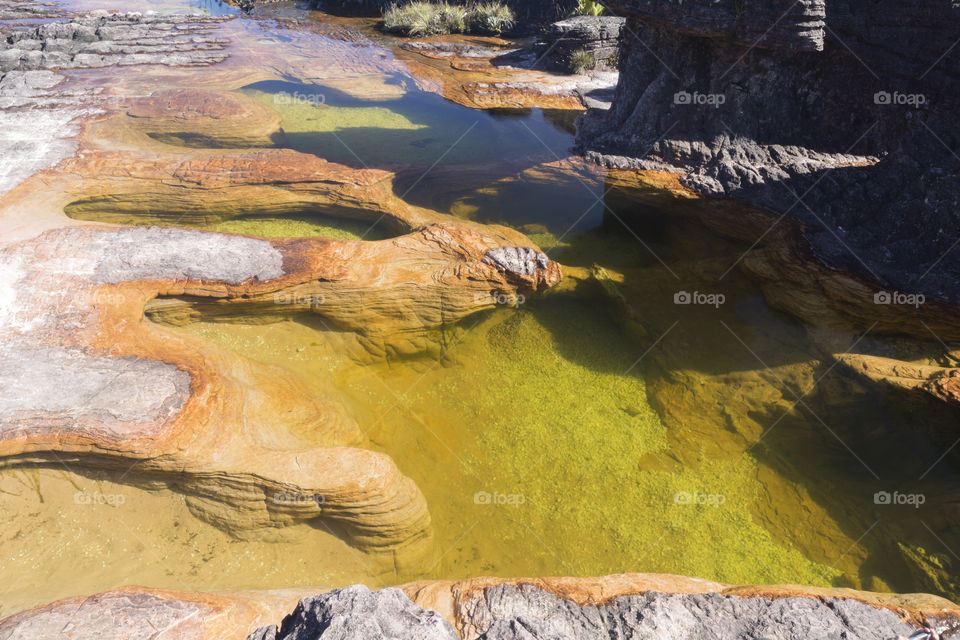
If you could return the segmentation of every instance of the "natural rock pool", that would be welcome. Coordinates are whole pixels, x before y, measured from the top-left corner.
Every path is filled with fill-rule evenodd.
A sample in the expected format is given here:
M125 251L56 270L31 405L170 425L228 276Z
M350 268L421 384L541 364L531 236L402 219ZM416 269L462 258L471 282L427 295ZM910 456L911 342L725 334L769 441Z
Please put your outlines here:
M176 364L189 352L195 388L220 384L240 391L205 396L196 442L228 411L237 434L254 434L249 475L263 476L273 452L354 446L387 455L424 496L431 526L414 544L365 548L346 530L357 521L369 537L366 502L341 519L287 517L257 506L229 506L213 493L257 494L212 454L196 469L166 450L104 466L13 451L0 472L0 575L0 613L129 584L208 591L396 583L407 580L482 576L588 576L631 571L682 574L735 584L796 584L960 596L955 574L958 532L955 407L875 374L883 357L904 367L953 367L959 361L950 336L917 335L852 296L845 313L821 304L824 291L868 291L864 285L820 266L788 229L761 236L773 216L735 203L697 198L664 173L602 169L572 154L576 110L511 103L482 111L456 100L468 70L417 60L368 24L280 3L218 24L229 59L209 67L147 65L133 74L116 67L71 70L66 87L106 86L112 101L84 126L77 155L51 171L50 190L35 182L9 194L4 210L35 206L43 226L173 226L315 244L283 243L282 278L300 269L309 274L280 293L239 290L253 279L220 287L207 275L154 287L149 273L93 305L101 326L78 323L77 337L110 352L109 332L137 331L151 338L149 357ZM564 271L560 282L479 284L489 248L505 244L541 250ZM350 280L334 262L370 250L369 271ZM221 488L204 493L171 473L182 468ZM73 0L71 9L114 8L101 0ZM3 265L12 275L28 259L13 253ZM418 243L408 239L429 225L442 230ZM790 313L798 300L809 301L816 314ZM202 361L218 372L215 383L198 374ZM283 479L290 501L303 500L295 483ZM99 443L92 458L111 456L111 445ZM326 260L335 265L319 276L310 270ZM245 526L246 509L257 514L257 527ZM117 339L121 357L136 340ZM159 10L186 11L172 1ZM231 12L203 4L215 16Z

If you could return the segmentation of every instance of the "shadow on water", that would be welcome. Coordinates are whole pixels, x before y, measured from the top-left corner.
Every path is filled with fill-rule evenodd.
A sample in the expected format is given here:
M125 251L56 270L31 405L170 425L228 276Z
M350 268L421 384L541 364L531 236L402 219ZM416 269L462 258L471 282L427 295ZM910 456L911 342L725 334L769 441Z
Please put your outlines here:
M858 341L857 333L830 335L768 306L757 287L738 271L720 278L748 245L719 237L690 216L678 215L669 197L638 203L612 197L602 226L566 242L553 256L565 264L589 268L597 264L618 275L616 288L649 335L634 342L651 401L669 430L671 446L667 457L686 465L699 465L703 453L732 462L747 454L773 473L759 471L763 497L754 507L754 514L781 543L797 548L814 561L843 571L835 585L880 590L941 592L956 598L957 590L947 579L960 548L959 503L960 457L953 448L960 412L923 394L877 386L835 366L831 355ZM930 340L868 336L859 341L854 352L888 356L904 353L921 362L941 357L944 347ZM549 314L540 320L556 337L557 349L569 358L584 358L577 350L565 348L567 327ZM713 306L676 303L679 293L723 294L723 302ZM605 294L598 284L583 282L575 290L592 300ZM921 496L922 504L885 504L883 495ZM622 320L623 306L608 311ZM704 450L704 434L714 434Z
M412 204L446 209L456 196L478 186L511 176L530 166L567 156L572 143L573 121L579 112L535 109L509 109L477 110L458 105L436 94L418 89L406 76L394 75L385 80L385 85L400 87L400 97L374 100L359 98L332 86L280 81L257 82L242 88L281 112L283 132L274 138L277 145L318 156L356 168L379 167L399 170L395 190ZM423 186L424 177L436 171L462 185L446 202L437 202L435 192Z
M798 550L833 576L833 585L888 590L952 592L929 569L949 566L953 545L960 549L960 534L939 541L932 531L954 529L958 461L951 454L926 477L923 472L945 451L944 437L956 422L955 411L901 392L883 391L837 369L818 330L767 306L759 289L737 270L723 276L746 248L745 243L722 238L682 211L677 199L655 189L611 189L569 173L546 175L539 167L566 155L570 130L543 112L481 113L457 107L439 97L411 91L396 100L369 102L324 89L277 83L247 88L270 93L315 91L323 93L327 108L363 109L379 105L404 118L406 130L363 125L362 120L328 131L285 132L285 143L300 150L354 162L365 154L379 165L441 161L426 177L419 169L400 171L396 190L414 202L485 222L504 223L522 230L564 264L589 269L596 265L620 275L616 287L647 333L646 339L623 336L632 347L614 357L602 351L624 310L597 283L586 281L529 302L522 313L530 313L549 335L552 349L567 362L596 373L646 380L646 392L668 430L669 449L640 459L654 468L687 469L724 487L744 457L757 461L753 516L782 546ZM874 496L893 491L923 493L923 509L876 503ZM683 293L722 294L723 302L714 306L678 304L675 297ZM489 167L479 175L467 175L457 164L462 162ZM885 340L870 338L859 347L884 352ZM917 343L914 350L934 356L939 346ZM607 320L570 321L576 314L601 315ZM522 162L496 165L504 157L520 157ZM649 570L648 564L619 568ZM710 201L686 205L711 208Z
M958 411L919 394L880 388L834 366L833 354L844 351L859 338L855 331L833 335L768 306L759 288L738 269L727 272L750 245L720 236L699 221L716 203L682 200L661 189L586 186L574 175L541 180L529 175L459 199L473 219L519 227L562 264L586 270L599 266L613 274L621 304L611 304L611 292L589 278L527 302L527 309L550 334L553 349L564 358L590 370L646 379L648 396L669 431L670 449L644 461L656 468L698 468L708 476L704 455L727 470L714 479L721 487L745 455L759 463L755 517L783 546L798 549L813 561L837 571L833 584L879 590L928 591L957 596L956 587L945 581L960 544L957 503L960 462L955 450L934 466L953 443ZM855 352L925 361L940 358L944 347L931 341L867 336L858 343ZM620 331L630 345L627 365L581 346L581 338L594 332ZM563 312L586 307L620 323L573 325ZM676 303L681 293L722 294L723 302L713 306ZM882 504L884 494L922 495L922 506ZM631 314L647 333L642 338L625 328L624 314ZM589 232L568 224L581 215ZM604 205L590 205L596 193L605 193ZM649 571L647 565L621 568Z

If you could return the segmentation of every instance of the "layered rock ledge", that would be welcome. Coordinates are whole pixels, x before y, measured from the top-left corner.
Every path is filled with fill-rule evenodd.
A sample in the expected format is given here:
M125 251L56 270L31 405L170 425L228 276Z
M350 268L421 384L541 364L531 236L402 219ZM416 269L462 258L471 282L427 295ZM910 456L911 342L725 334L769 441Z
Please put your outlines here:
M684 183L705 194L747 201L804 222L806 239L824 263L860 274L889 288L960 302L960 253L956 250L960 193L957 111L960 61L960 10L949 2L934 0L910 3L860 0L771 0L760 3L650 0L606 0L607 7L628 17L621 40L620 79L611 110L592 113L580 121L578 141L591 157L611 166L680 171Z

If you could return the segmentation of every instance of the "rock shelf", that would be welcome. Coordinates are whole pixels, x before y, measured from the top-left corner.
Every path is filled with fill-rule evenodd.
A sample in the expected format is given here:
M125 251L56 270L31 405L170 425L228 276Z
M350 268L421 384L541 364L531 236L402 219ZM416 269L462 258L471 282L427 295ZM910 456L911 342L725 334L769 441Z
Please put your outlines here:
M593 578L498 579L422 582L372 592L361 584L337 590L294 590L216 594L131 588L57 602L0 620L0 638L40 637L68 625L72 639L85 640L99 637L136 638L145 625L182 640L232 639L269 640L356 638L499 640L525 640L657 637L668 629L672 637L683 639L726 638L748 640L765 635L792 640L814 637L879 638L904 637L924 626L940 631L954 627L960 613L953 603L931 596L895 596L848 590L732 586L699 579L659 574L627 574Z

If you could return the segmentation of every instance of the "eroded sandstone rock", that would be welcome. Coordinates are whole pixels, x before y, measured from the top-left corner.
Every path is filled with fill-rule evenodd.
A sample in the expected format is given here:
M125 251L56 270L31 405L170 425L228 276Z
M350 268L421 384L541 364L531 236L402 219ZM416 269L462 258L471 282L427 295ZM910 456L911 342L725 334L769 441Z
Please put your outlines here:
M406 43L396 50L398 57L412 68L422 89L438 93L450 100L466 106L485 109L537 107L547 109L582 110L591 93L609 90L616 84L617 72L596 72L591 75L573 76L546 72L537 67L541 59L535 50L490 49L437 42L422 43Z
M606 604L578 607L538 588L522 585L518 588L505 585L486 589L483 599L472 613L471 622L480 629L487 629L478 636L481 640L549 640L555 638L568 638L572 640L621 640L667 636L671 638L695 640L751 640L764 637L773 637L785 640L806 640L810 638L844 638L863 640L909 634L916 628L904 622L893 612L854 600L818 599L803 597L768 598L731 596L718 594L665 594L653 591L642 595L621 596Z
M54 230L0 250L3 271L13 274L0 328L0 353L9 365L0 370L8 379L3 386L30 384L30 393L0 405L0 455L5 466L54 459L74 464L119 468L138 462L138 474L164 479L189 495L191 508L209 520L236 532L321 517L345 522L356 545L367 548L402 548L429 540L429 518L421 493L384 454L342 447L307 449L289 434L292 407L279 411L271 408L295 398L309 421L329 421L327 441L330 445L356 443L356 427L343 431L334 405L310 407L312 400L277 389L246 410L242 398L251 389L265 390L263 376L227 354L214 359L210 351L184 344L138 321L146 301L161 295L184 294L217 300L214 305L282 308L284 315L302 308L326 315L339 324L389 339L393 334L420 331L489 306L489 290L547 287L560 276L554 262L521 280L481 262L497 241L457 227L437 225L382 244L316 238L267 241L246 237L170 228ZM86 382L65 395L59 389L71 375L86 375ZM34 353L25 378L15 362Z

